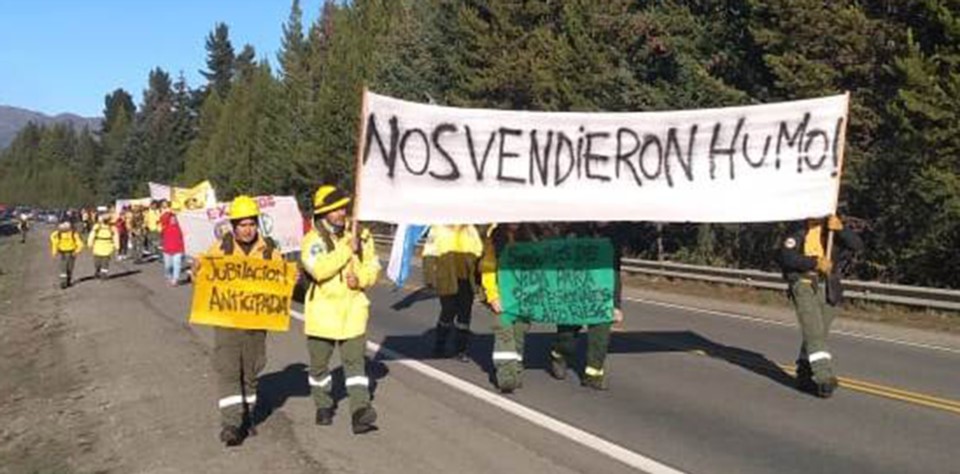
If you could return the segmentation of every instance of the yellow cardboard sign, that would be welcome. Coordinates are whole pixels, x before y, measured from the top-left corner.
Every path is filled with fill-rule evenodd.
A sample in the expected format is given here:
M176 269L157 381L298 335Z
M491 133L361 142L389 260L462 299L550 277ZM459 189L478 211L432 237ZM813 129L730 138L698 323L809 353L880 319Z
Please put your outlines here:
M205 209L216 204L215 202L208 202L209 197L213 195L213 189L210 181L204 181L191 188L171 188L171 206L185 210Z
M273 261L242 256L199 256L200 262L198 273L195 277L191 313L189 319L190 324L207 325L239 329L261 329L275 331L287 331L289 327L292 297L297 275L295 266L286 261Z

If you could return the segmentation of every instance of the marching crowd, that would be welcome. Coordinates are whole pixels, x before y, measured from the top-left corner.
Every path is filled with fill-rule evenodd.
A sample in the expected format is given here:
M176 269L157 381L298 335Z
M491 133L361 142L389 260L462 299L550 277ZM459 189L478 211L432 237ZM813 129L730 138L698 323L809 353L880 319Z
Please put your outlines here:
M95 211L86 209L65 211L50 239L51 256L58 259L60 264L60 289L66 289L74 284L73 274L76 260L86 247L90 248L94 261L94 278L103 281L108 279L111 260L123 261L131 258L138 265L154 257L159 251L162 255L167 280L172 287L180 284L184 249L183 233L177 220L176 213L179 209L173 208L168 200L157 200L146 206L134 205L111 211L105 206L98 207Z
M620 260L626 237L622 223L508 223L481 228L471 225L431 226L423 264L425 278L438 296L441 308L434 330L433 355L447 356L452 343L453 357L465 361L473 335L471 328L473 308L477 292L495 316L493 359L496 387L503 393L512 393L523 386L524 338L532 322L524 315L504 319L497 268L502 251L512 244L560 238L608 239L615 251L610 263L616 283L610 321L586 326L587 352L583 365L575 362L576 339L584 326L559 324L550 351L549 373L556 379L566 379L571 367L583 367L581 385L603 391L609 386L605 363L612 325L622 321ZM359 435L376 429L377 414L372 405L364 355L370 307L365 291L376 283L381 269L370 231L348 220L351 196L336 187L324 185L314 193L311 225L302 241L298 265L306 284L304 300L304 329L310 362L307 378L316 408L315 423L329 426L335 417L330 359L337 350L343 369L353 432ZM836 216L796 223L782 241L777 257L789 286L789 295L797 314L802 337L797 363L797 388L821 398L829 398L838 385L826 340L841 297L837 260L861 249L863 244ZM68 213L50 237L51 252L60 262L60 288L71 286L76 258L87 246L92 250L96 279L106 280L111 260L131 258L138 263L159 251L163 254L166 280L173 286L180 284L185 247L175 208L166 201L156 201L145 207L135 205L111 212L103 207L94 212ZM220 440L228 446L237 446L254 432L254 410L257 400L257 376L266 364L266 331L215 326L213 364L217 374L218 406L221 417ZM275 261L283 258L277 244L261 232L259 203L247 195L234 198L227 212L232 230L206 252L210 255L238 255Z

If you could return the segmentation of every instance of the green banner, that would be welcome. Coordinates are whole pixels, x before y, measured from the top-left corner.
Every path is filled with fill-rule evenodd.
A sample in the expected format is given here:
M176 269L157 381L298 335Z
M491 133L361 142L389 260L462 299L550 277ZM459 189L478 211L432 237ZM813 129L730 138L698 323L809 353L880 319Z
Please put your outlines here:
M609 239L588 239L572 238L512 244L505 247L498 260L498 284L500 291L504 322L510 324L517 319L548 324L581 325L611 322L613 318L615 280L613 266L614 252Z

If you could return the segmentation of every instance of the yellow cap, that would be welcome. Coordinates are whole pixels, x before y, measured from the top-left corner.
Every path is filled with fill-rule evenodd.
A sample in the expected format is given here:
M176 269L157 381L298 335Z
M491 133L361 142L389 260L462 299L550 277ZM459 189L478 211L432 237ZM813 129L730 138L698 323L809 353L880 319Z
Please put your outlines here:
M242 195L235 198L231 204L229 212L229 220L235 220L251 218L257 218L260 214L260 210L257 202L251 197L246 195Z
M348 195L336 187L331 185L322 185L316 192L313 199L314 215L320 215L346 206L350 203L351 199Z

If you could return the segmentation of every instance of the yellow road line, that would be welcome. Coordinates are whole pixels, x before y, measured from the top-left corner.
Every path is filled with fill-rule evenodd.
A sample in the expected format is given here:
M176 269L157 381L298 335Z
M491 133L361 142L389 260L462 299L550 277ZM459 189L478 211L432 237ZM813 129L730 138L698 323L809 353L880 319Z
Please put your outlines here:
M936 409L960 415L960 401L942 398L897 388L845 377L838 377L839 385L844 388L872 395ZM795 367L781 364L777 364L785 371L792 375L796 375Z
M849 389L883 397L949 411L955 413L960 414L960 401L943 398L889 386L877 384L861 380L844 377L838 377L840 386ZM790 374L795 376L796 372L793 366L778 364L782 369Z
M952 406L960 411L960 401L943 398L893 387L875 384L865 381L841 377L839 379L842 385L846 384L857 385L866 389L880 390L898 395L941 405Z
M960 407L955 404L945 404L937 403L918 398L900 395L896 393L886 390L877 389L866 386L859 385L848 382L841 382L839 386L852 390L874 395L885 398L901 401L908 403L949 412L960 416Z

